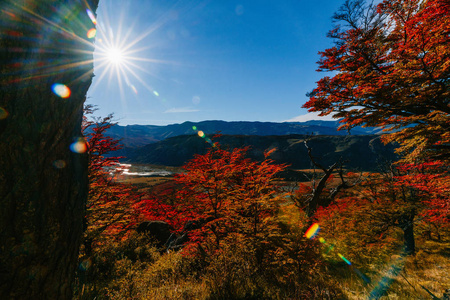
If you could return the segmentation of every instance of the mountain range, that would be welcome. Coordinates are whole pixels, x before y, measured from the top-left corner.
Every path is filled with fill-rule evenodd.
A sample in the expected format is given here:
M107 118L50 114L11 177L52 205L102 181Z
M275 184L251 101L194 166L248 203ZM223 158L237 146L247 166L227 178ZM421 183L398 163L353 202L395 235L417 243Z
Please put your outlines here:
M233 122L217 121L187 122L165 126L143 125L113 126L108 132L108 136L121 139L125 147L113 155L126 157L121 161L136 164L149 164L169 166L181 166L197 154L204 154L212 145L210 139L220 144L222 148L232 148L249 147L247 156L255 160L263 160L265 151L277 148L270 156L276 163L284 163L289 165L291 170L296 169L311 169L311 162L308 156L305 140L312 149L312 154L322 165L329 166L342 158L346 162L344 167L354 170L375 171L383 161L396 161L395 148L392 144L384 145L380 138L381 128L366 128L358 127L348 131L338 131L339 121L315 121L278 123L270 122Z
M107 132L111 137L121 139L123 144L128 147L138 147L164 140L168 138L183 135L190 135L195 134L199 131L203 131L206 135L213 135L219 133L226 135L267 136L296 134L311 135L339 135L344 136L349 134L346 130L338 131L339 121L325 121L313 120L305 122L286 122L282 123L268 122L237 122L215 121L191 122L185 122L181 124L173 124L164 126L148 125L140 125L114 126ZM355 135L378 134L382 129L372 127L368 128L358 127L351 130L350 134Z
M290 165L290 169L308 169L312 167L305 144L305 140L312 150L312 154L316 160L325 166L330 166L341 158L345 161L345 167L352 170L371 171L377 171L383 162L396 160L393 144L383 145L379 135L363 135L331 136L319 135L315 136L305 135L262 136L228 135L223 135L213 139L223 148L231 149L241 147L249 147L247 156L255 160L263 160L265 151L277 148L270 156L276 163L285 163ZM125 156L124 162L136 164L152 164L170 166L181 166L197 154L204 154L213 145L197 135L184 135L170 138L141 147L134 148L126 147L116 154Z

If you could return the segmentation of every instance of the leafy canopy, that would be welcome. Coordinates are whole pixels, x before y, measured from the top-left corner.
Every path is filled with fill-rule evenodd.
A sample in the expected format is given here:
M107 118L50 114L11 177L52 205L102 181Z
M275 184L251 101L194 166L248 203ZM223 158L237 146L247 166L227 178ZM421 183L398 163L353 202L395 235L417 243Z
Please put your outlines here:
M266 153L266 159L261 162L255 162L245 157L248 148L238 148L230 151L222 149L220 145L216 143L205 155L197 155L184 166L185 172L176 176L176 180L182 187L178 194L180 204L183 208L184 214L189 219L202 223L202 227L192 234L193 240L204 246L209 244L210 248L219 248L222 241L231 234L235 234L252 239L268 235L272 229L271 218L275 213L280 199L277 187L274 183L275 175L284 169L286 165L278 165L268 158L270 152Z
M423 157L443 159L450 157L450 97L449 93L450 71L450 2L443 0L386 0L377 5L367 5L361 0L348 0L334 16L336 27L327 35L334 40L335 46L322 52L318 71L332 71L333 75L324 77L317 82L317 87L307 96L311 99L303 106L313 112L319 112L323 115L335 113L334 118L343 118L341 127L347 129L360 125L371 126L379 126L397 130L383 137L386 142L395 141L400 143L398 151L406 154L406 159L412 160L418 157Z
M82 130L85 137L88 150L89 158L88 176L89 178L89 192L86 210L85 224L86 228L85 233L85 241L95 244L113 237L117 238L121 238L132 228L136 221L136 212L133 206L140 201L140 195L134 191L130 185L124 184L115 180L115 175L121 172L119 161L121 157L110 154L122 148L120 141L107 135L108 129L115 125L112 114L102 118L88 118L96 109L89 105L84 108L84 112Z

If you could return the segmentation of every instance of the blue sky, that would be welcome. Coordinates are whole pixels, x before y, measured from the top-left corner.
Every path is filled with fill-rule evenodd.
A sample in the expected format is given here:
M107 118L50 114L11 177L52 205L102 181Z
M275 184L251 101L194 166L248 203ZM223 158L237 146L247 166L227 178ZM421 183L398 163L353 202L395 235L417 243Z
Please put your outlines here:
M102 0L97 11L97 22L96 51L94 55L95 78L89 91L87 103L99 106L98 116L113 113L120 124L144 124L163 125L191 121L214 120L237 121L269 121L280 122L293 119L308 112L300 107L307 101L306 93L312 90L323 73L316 73L318 52L332 46L332 41L326 35L333 25L331 17L344 1L332 0L280 0L244 0L240 1L222 0L196 1Z

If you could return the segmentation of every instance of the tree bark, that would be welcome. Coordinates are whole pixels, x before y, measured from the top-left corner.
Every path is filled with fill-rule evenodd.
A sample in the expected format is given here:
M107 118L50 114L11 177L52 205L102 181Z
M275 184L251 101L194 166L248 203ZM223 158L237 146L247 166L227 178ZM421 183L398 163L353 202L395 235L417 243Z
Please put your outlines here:
M83 104L93 76L93 41L87 38L87 31L95 26L87 14L87 8L95 12L99 0L77 1L62 0L58 1L47 0L35 1L13 0L0 0L1 15L0 24L0 200L0 299L71 299L73 283L82 233L82 223L88 191L87 168L87 154L70 151L70 145L81 136L81 125ZM65 84L70 90L71 96L64 99L59 91L53 92L52 87L55 83Z
M414 228L414 224L415 223L411 222L407 224L402 228L404 236L404 240L405 246L404 245L405 253L408 255L414 255L415 253L415 247Z
M339 163L342 165L342 162L335 162L331 167L326 168L317 162L314 158L312 154L312 148L309 147L306 141L304 143L308 151L308 155L312 163L317 167L321 169L324 173L317 186L313 188L312 194L309 200L308 205L306 210L308 218L309 218L312 226L312 218L316 211L318 207L322 204L330 205L327 203L320 203L321 197L324 190L326 186L327 181L337 167Z
M399 222L399 227L402 229L404 238L404 251L406 255L414 255L415 253L415 247L414 226L414 219L416 215L416 211L417 210L413 209L408 213L406 213L400 217Z

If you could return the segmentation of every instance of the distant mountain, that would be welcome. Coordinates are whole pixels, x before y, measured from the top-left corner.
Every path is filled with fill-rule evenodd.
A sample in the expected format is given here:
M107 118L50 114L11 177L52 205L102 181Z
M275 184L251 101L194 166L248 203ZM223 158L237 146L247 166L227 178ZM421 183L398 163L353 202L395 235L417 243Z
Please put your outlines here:
M274 148L278 149L270 155L278 163L289 163L293 169L307 169L311 167L304 141L308 138L308 145L312 148L313 155L324 165L328 166L334 163L341 157L347 161L346 166L351 169L370 171L377 170L380 162L387 160L395 160L394 148L393 144L383 145L378 135L316 136L302 135L267 136L243 135L223 135L215 140L224 147L231 148L250 146L249 157L258 160L264 160L264 151ZM132 163L154 164L170 166L180 166L197 154L204 154L211 145L197 135L184 135L170 138L138 148L126 148L119 154L127 157L126 161Z
M113 126L107 133L112 137L121 139L125 146L132 147L144 146L144 145L157 142L172 137L183 135L195 134L194 127L208 135L219 133L226 135L256 135L260 136L281 135L297 134L312 135L348 135L348 131L336 131L339 126L339 121L319 121L314 120L305 122L287 122L283 123L267 122L237 122L215 121L191 122L185 122L181 124L174 124L165 126L141 125ZM351 130L351 135L377 134L380 130L377 128L365 128L359 127Z

